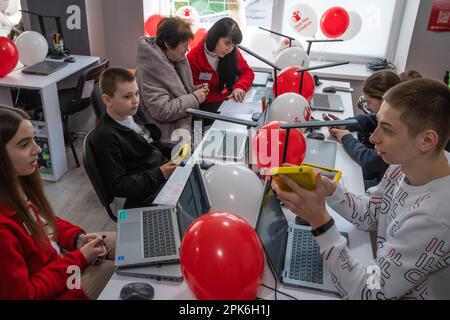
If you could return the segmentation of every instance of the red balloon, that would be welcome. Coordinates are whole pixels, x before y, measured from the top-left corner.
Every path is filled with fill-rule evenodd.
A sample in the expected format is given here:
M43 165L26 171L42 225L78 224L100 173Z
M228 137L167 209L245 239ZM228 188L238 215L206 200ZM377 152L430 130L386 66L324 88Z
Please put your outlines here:
M204 28L200 28L195 32L193 40L190 42L189 47L191 50L203 41L207 33L207 30Z
M322 15L320 24L322 32L329 38L335 38L339 37L345 33L348 28L350 21L350 17L348 13L344 8L336 6L329 9Z
M300 86L301 76L302 72L298 72L296 71L302 67L300 66L292 66L284 69L279 73L277 77L278 91L278 96L285 93L292 92L296 93L300 93ZM314 79L311 73L307 71L304 72L303 81L301 95L310 103L313 96L314 95L315 85ZM273 87L273 92L275 96L275 87Z
M150 16L145 23L144 28L146 32L146 34L153 37L157 35L157 31L158 25L163 18L164 17L158 14L156 14L151 16Z
M180 263L183 276L192 291L198 299L231 300L246 300L255 299L262 280L264 269L264 259L263 248L255 230L244 220L233 213L225 212L212 212L202 216L192 223L183 237L180 249Z
M253 152L255 152L253 160L256 156L257 166L260 168L265 168L280 167L283 163L283 158L285 146L286 133L287 129L280 129L280 125L287 122L273 121L258 130L253 140ZM301 131L295 128L290 130L287 153L285 162L294 165L300 165L304 159L306 151L306 141ZM276 146L272 147L274 144L278 144L278 149Z
M0 77L4 77L10 73L16 66L18 62L18 57L19 57L17 48L14 42L8 38L2 36L0 39Z

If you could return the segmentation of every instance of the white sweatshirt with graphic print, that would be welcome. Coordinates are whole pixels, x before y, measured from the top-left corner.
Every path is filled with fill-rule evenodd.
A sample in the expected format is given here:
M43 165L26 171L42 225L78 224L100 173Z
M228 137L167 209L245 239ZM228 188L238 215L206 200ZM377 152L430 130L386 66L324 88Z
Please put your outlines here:
M358 299L450 299L450 176L435 180L423 186L413 187L406 183L404 174L399 166L389 167L377 189L370 195L357 195L347 192L344 188L338 187L333 195L327 198L328 205L358 228L366 231L377 230L377 253L372 265L364 266L351 257L347 245L347 241L334 226L325 233L315 238L318 244L325 263L332 273L335 285L345 298Z

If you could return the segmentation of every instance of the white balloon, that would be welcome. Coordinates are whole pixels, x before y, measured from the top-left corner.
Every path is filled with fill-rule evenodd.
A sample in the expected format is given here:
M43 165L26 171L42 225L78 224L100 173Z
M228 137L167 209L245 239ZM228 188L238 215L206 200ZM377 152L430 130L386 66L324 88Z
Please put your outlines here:
M359 13L358 13L354 11L349 11L350 20L348 28L344 34L340 37L339 38L347 41L355 37L360 31L362 27L362 19Z
M8 8L9 2L9 0L0 0L0 12L6 12L4 11Z
M48 44L46 40L40 33L32 31L27 31L20 34L15 41L19 54L19 60L26 66L33 65L40 62L44 60L48 53Z
M316 11L310 6L306 4L295 4L288 12L288 16L285 18L289 19L289 24L292 29L300 35L304 37L310 37L315 35L318 29L319 23L318 17Z
M282 40L281 40L279 45L277 49L273 52L273 56L277 56L278 55L284 50L287 48L289 48L289 39L285 38ZM300 41L295 39L291 41L291 47L299 47L305 49Z
M310 121L311 117L311 109L309 104L306 99L302 96L296 93L286 93L277 97L272 103L269 108L266 121L269 123L273 121L298 122L306 122Z
M275 59L274 64L280 67L282 70L288 67L293 66L301 66L305 68L309 67L310 60L304 49L299 47L290 47L292 48L287 48L282 51Z
M20 8L20 0L9 0L9 4L6 10L6 13L11 16L16 14Z
M204 176L206 187L211 203L211 211L227 211L235 213L247 221L250 225L255 226L259 205L259 200L263 189L263 185L255 173L244 165L226 164L216 164L208 169Z
M193 27L197 27L200 22L200 16L198 12L194 7L190 6L181 6L176 12L176 16L178 16L187 22Z
M276 41L268 34L258 33L253 36L249 42L249 49L253 51L259 55L269 60L273 60L273 53L276 49L277 45Z

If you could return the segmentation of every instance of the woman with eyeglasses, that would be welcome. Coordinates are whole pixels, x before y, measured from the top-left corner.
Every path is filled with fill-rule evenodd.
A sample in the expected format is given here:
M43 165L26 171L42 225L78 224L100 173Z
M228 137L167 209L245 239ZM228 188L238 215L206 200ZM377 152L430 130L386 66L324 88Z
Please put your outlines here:
M238 24L232 19L227 17L219 20L210 28L204 40L202 41L187 54L192 72L194 85L209 84L209 92L203 104L207 104L221 102L228 99L232 99L238 102L242 102L247 91L251 88L254 77L254 73L237 48L236 45L241 43L243 36Z

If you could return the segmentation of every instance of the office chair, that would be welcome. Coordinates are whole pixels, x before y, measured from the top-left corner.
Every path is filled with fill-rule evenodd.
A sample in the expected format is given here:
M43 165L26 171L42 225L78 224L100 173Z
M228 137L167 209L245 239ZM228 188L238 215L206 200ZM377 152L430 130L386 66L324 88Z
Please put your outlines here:
M91 104L94 112L96 116L96 127L97 125L99 120L106 110L106 105L103 103L102 96L99 85L99 83L97 83L94 87L94 88L91 94Z
M59 98L60 108L63 120L64 137L71 147L72 151L77 167L80 167L79 161L76 152L71 134L68 127L69 123L69 116L84 110L90 106L91 101L90 96L83 95L86 85L88 85L92 82L97 83L100 77L101 73L109 67L109 60L105 59L99 64L84 70L78 79L77 86L74 88L59 90Z
M91 140L91 135L93 131L92 131L87 134L84 140L83 145L83 163L85 170L98 197L100 201L105 208L107 212L109 217L115 222L117 222L117 216L113 212L110 205L114 199L114 196L110 195L106 187L103 182L99 169L99 165L96 161L94 151L94 147Z

